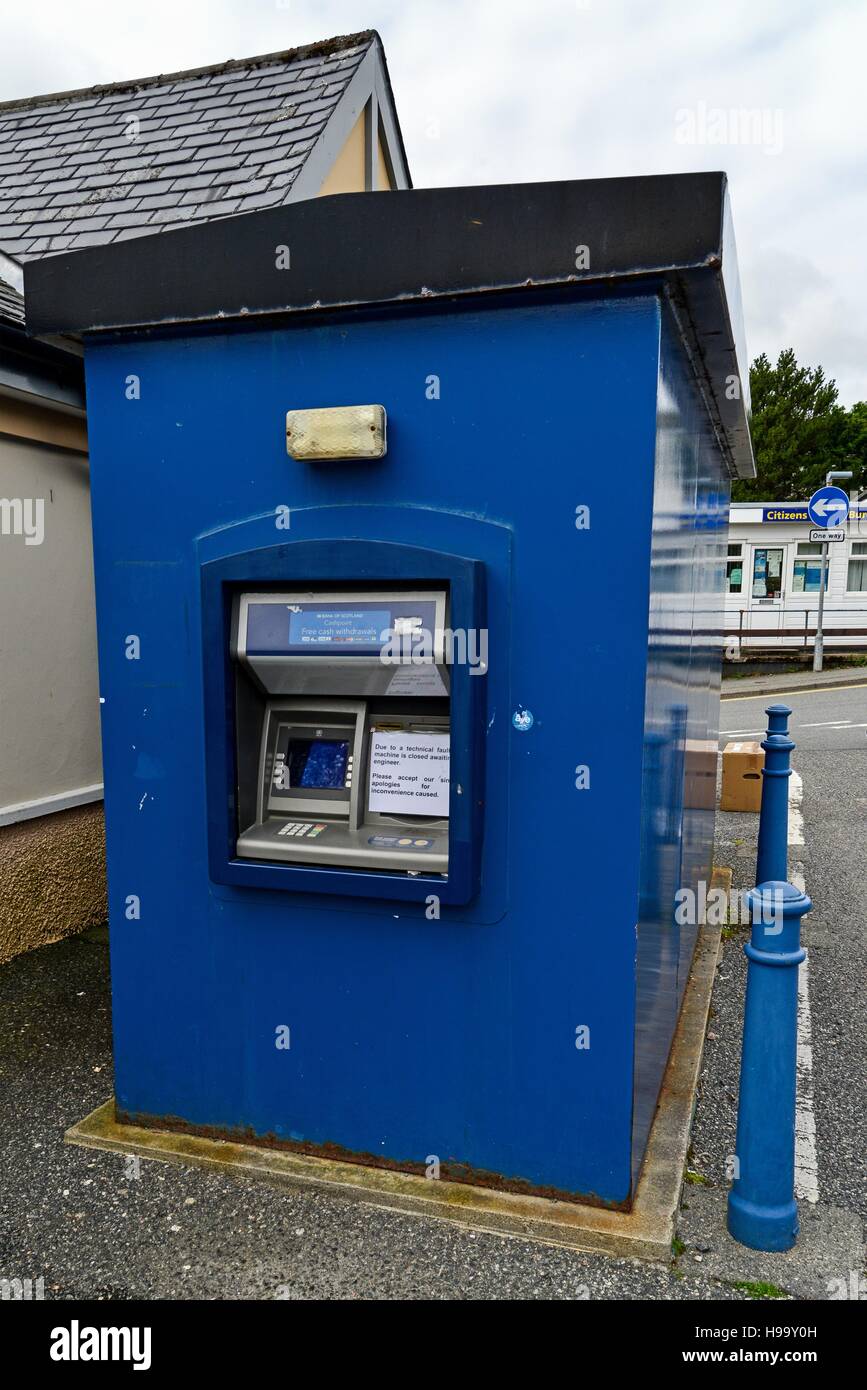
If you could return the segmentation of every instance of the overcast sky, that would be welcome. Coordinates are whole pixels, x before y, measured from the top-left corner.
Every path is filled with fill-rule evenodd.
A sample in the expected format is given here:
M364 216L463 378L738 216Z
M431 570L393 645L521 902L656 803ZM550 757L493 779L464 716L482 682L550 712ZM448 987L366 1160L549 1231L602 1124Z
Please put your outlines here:
M801 362L821 365L837 381L844 404L867 397L867 319L864 55L867 51L866 0L506 0L126 0L43 0L31 5L4 0L0 44L0 100L144 76L267 52L372 27L383 37L414 184L427 186L725 169L730 176L750 356L792 346Z

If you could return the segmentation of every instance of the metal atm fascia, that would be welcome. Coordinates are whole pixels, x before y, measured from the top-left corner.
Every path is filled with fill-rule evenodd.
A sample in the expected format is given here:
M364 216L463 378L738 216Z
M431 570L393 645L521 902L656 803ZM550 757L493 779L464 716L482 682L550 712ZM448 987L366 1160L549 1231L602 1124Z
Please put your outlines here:
M443 805L441 765L448 756L449 722L445 637L448 597L446 588L380 590L364 586L353 590L241 593L233 604L233 656L241 668L246 668L267 697L262 718L254 823L239 825L238 854L241 858L357 869L385 868L400 873L447 873L449 788ZM427 770L426 785L413 778L414 791L398 800L418 800L418 809L374 807L374 740L381 759L389 757L388 738L396 739ZM239 778L252 777L255 765L244 754L239 730ZM395 655L383 662L383 645L395 632L402 643ZM423 813L422 797L436 800L436 812ZM356 699L333 698L333 689L349 689ZM377 789L377 800L389 801L391 793ZM379 781L390 779L380 763Z
M247 650L250 608L265 605L361 604L380 603L393 607L397 599L401 605L417 604L433 606L433 660L447 691L449 687L444 651L444 636L447 618L447 595L445 589L405 590L364 588L318 591L311 590L254 592L239 594L233 623L232 656L249 666L274 693L340 693L342 689L354 692L358 688L357 673L363 668L368 678L364 684L364 694L384 694L395 671L381 661L379 650L341 653L337 651L328 652L328 685L323 685L321 676L326 667L321 657L312 663L309 654L297 651L275 654Z
M484 628L484 562L388 541L294 541L209 561L202 566L203 637L207 673L205 701L209 794L209 871L213 882L320 893L424 901L432 891L446 904L468 904L478 892L482 845L485 679L471 678L466 665L449 666L442 639L445 625L465 631ZM369 833L363 846L347 821L314 809L294 816L302 825L324 821L329 827L298 852L297 835L286 833L280 858L273 856L274 825L267 831L261 795L264 783L267 731L260 721L255 733L258 801L254 808L239 778L238 728L260 718L269 699L272 714L326 714L323 700L335 703L330 716L356 718L353 755L359 789L356 801ZM436 637L433 661L422 666L383 665L378 651L294 660L298 653L286 650L275 660L249 644L247 615L252 602L284 603L293 601L434 603ZM414 732L449 732L451 775L456 789L449 799L449 817L404 820L367 811L368 771L365 759L371 728L395 723ZM439 699L386 696L389 682L435 673L443 679ZM237 670L244 665L262 688L258 696L237 688ZM361 719L365 720L362 753L354 752ZM213 643L220 639L225 660L214 661ZM406 845L407 838L438 843Z

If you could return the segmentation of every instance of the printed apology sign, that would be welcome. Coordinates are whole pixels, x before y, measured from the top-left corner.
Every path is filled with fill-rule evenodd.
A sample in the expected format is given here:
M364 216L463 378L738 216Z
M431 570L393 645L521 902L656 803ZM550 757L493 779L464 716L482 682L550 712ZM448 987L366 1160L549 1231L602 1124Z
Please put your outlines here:
M445 733L427 734L382 732L374 731L371 736L368 809L372 812L402 815L406 814L444 817L449 815L449 735Z

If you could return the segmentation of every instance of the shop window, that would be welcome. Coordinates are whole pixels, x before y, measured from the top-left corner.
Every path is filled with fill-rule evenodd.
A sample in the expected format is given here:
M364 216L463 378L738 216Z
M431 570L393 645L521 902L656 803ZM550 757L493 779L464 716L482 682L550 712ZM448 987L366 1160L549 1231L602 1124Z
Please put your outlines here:
M793 593L819 593L821 585L822 553L823 547L821 543L799 542L793 569ZM826 589L827 587L827 567L826 569Z
M743 543L729 543L727 551L726 580L727 592L731 594L741 594L743 587Z
M867 542L852 542L848 569L847 588L848 592L867 592Z

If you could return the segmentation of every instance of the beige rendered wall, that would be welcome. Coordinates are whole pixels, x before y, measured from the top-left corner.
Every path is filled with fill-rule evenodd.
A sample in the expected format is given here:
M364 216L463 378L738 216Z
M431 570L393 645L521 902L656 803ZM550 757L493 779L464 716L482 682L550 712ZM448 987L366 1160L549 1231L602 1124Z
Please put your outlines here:
M101 783L98 689L88 462L84 454L0 432L0 738L0 819L9 807ZM2 506L6 503L43 503L42 543L29 543L26 534L16 534L16 512Z
M106 920L105 851L102 803L96 803L0 827L0 963L23 952L73 934Z
M88 470L83 421L57 412L41 411L0 397L0 961L105 919L104 833L101 802L40 815L39 804L44 798L71 796L102 783ZM19 504L42 501L44 522L38 527L38 511L28 511L32 544L17 523Z

